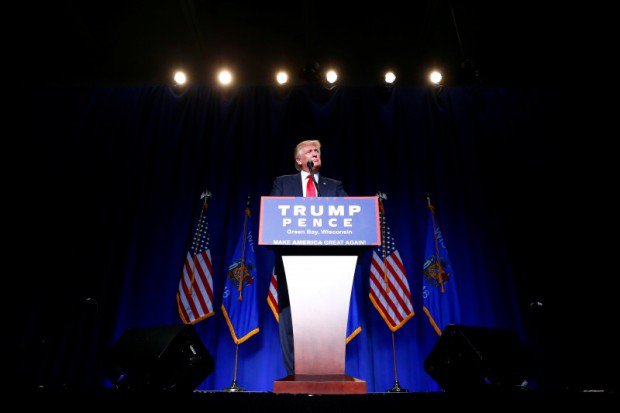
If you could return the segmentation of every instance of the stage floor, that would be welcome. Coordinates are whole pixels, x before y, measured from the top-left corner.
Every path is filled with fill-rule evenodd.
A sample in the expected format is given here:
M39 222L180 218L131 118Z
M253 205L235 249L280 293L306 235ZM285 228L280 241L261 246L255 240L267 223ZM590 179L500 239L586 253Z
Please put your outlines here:
M487 406L494 409L521 406L544 406L550 400L556 408L560 405L573 406L595 406L600 402L615 401L616 393L612 391L563 391L545 392L534 390L512 389L487 389L483 391L460 393L435 392L429 393L412 392L408 393L372 393L357 395L307 395L277 394L269 392L248 392L196 391L188 393L123 392L110 389L94 390L62 390L41 389L25 393L13 392L12 396L20 395L21 407L34 404L48 408L57 405L64 408L89 409L105 407L135 407L140 409L149 408L166 408L193 407L204 413L215 411L254 412L279 412L284 411L313 412L336 411L340 413L371 409L375 412L389 413L387 409L412 409L424 405L432 406L449 405L460 408L471 407L484 410Z

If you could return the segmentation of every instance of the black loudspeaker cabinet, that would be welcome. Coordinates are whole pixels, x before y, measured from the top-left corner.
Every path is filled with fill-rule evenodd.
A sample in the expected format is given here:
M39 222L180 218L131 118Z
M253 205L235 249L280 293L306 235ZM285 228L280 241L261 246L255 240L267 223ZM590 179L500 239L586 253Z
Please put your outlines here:
M138 328L127 330L113 346L106 358L105 365L108 377L115 387L122 390L135 391L193 391L212 371L214 367L214 362L193 326L194 325L178 325Z
M519 386L529 379L533 370L532 356L514 333L508 330L466 326L462 325L447 325L438 341L426 359L424 365L426 371L441 387L447 391Z

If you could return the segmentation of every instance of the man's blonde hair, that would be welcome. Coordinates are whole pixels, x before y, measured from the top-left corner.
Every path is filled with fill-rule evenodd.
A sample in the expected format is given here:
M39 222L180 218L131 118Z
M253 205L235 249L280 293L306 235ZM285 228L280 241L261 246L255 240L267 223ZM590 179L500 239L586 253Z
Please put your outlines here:
M319 140L304 140L296 145L294 152L294 157L295 161L301 156L302 150L303 147L311 145L316 147L319 151L320 153L321 144ZM296 170L300 171L303 169L295 162L295 166Z

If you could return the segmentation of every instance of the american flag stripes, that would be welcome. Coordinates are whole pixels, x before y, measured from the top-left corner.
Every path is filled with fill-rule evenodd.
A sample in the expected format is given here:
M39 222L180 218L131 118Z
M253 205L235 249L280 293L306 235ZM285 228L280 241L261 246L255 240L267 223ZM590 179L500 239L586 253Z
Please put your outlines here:
M177 294L177 301L180 317L185 324L194 324L209 317L214 314L213 303L213 270L209 245L208 224L206 218L208 191L203 196L204 200L193 238L184 263Z
M396 248L394 238L391 234L390 229L383 214L381 214L382 240L382 245L373 250L373 255L370 268L370 289L369 296L371 301L392 332L396 331L406 323L414 314L409 286L404 265Z
M270 280L269 288L267 298L267 302L273 313L275 318L279 323L279 315L278 296L278 292L277 275L274 270Z

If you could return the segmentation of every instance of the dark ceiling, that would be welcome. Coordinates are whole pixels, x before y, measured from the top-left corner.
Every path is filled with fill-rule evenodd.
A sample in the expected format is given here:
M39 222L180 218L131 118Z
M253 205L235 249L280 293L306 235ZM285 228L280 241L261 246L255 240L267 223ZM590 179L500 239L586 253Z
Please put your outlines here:
M317 62L322 69L332 65L340 70L342 83L364 85L380 83L383 69L392 67L399 77L399 82L418 84L429 66L435 65L447 72L447 82L454 84L472 79L462 65L472 63L486 84L516 84L537 82L539 70L547 69L557 73L579 45L579 34L572 29L571 16L559 6L527 1L496 2L427 0L398 3L339 4L316 0L265 2L179 0L163 2L151 1L97 1L83 2L62 0L24 11L20 45L37 80L55 84L151 84L168 82L174 67L186 68L194 82L211 83L216 70L223 65L231 66L241 84L270 84L276 66L287 66L298 83L303 69Z

